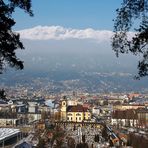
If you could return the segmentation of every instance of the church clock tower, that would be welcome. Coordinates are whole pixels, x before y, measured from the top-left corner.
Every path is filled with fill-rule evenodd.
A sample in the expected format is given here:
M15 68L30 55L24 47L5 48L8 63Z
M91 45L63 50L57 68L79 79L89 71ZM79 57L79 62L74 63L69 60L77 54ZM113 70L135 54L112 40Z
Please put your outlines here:
M66 116L67 102L65 98L63 101L62 99L61 106L61 119L62 121L66 121Z

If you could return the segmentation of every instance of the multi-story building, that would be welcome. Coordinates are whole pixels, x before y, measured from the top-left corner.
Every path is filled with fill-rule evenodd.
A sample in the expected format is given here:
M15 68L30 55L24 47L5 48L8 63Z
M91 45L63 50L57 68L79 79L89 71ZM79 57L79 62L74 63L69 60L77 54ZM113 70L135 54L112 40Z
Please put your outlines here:
M138 121L138 123L139 127L146 128L148 128L148 109L141 109L137 111Z
M112 125L116 125L127 126L132 127L147 128L148 126L148 109L146 108L141 108L139 109L135 109L119 110L114 110L112 114L112 117L111 121Z
M115 105L113 106L113 110L125 110L134 109L135 110L136 109L145 108L145 105L143 104L123 104L121 105Z

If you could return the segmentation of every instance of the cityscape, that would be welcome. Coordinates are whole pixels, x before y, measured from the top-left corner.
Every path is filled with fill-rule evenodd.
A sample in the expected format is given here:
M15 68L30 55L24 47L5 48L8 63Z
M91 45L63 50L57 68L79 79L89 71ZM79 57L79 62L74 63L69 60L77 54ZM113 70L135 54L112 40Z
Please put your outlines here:
M42 2L37 0L0 0L0 148L148 148L148 47L148 4L147 0L120 0L116 1L110 0L62 0L46 1Z
M47 94L41 91L40 92L26 89L27 88L17 89L14 90L9 92L9 96L2 98L0 104L0 120L1 132L4 134L1 134L1 147L20 147L24 145L32 147L70 147L92 147L96 148L115 147L123 147L127 146L132 147L141 147L146 148L148 143L147 139L148 115L148 94L132 93L92 93L94 94L72 91L60 93L55 93ZM6 96L5 94L2 96Z

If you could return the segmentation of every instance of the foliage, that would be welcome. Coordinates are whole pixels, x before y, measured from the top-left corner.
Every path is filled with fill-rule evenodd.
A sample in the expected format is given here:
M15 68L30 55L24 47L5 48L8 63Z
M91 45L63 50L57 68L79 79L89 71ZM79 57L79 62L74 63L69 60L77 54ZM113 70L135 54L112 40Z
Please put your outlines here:
M102 131L102 137L106 140L104 141L108 141L109 137L107 131L107 127L105 125Z
M133 133L130 133L128 136L128 142L127 146L131 146L134 148L140 147L139 148L141 147L142 148L147 148L148 144L148 142L147 138L141 135L137 135Z
M47 128L46 129L50 131L50 130L54 130L55 126L56 125L51 124L47 125Z
M5 91L6 90L2 89L0 91L0 99L5 100L6 100L6 96Z
M94 140L95 142L99 142L99 135L97 135L99 134L95 135Z
M113 140L109 140L109 143L110 147L113 147L114 145L112 141Z
M89 148L87 143L78 143L76 147L77 148Z
M82 135L82 141L84 144L86 140L85 135Z
M135 77L138 78L148 75L148 14L148 1L146 0L123 0L122 7L119 9L117 9L117 16L114 23L114 31L115 33L112 40L112 45L113 49L116 53L117 57L119 56L119 53L129 53L129 52L137 56L138 55L142 58L139 62L138 67L137 67L139 71L138 70L138 75ZM140 26L135 28L135 33L134 35L130 35L129 31L133 29L133 27L137 25L137 24ZM133 37L128 37L131 36ZM134 23L135 21L135 25Z
M71 148L75 148L75 142L74 138L70 137L68 140L68 147Z
M63 138L65 137L65 133L60 127L56 127L56 128L53 133L53 136L51 140L51 145L55 144L53 143L56 142L56 147L58 148L62 147L63 143Z
M15 112L11 112L11 110L3 110L5 111L0 111L0 119L4 118L9 119L13 118L17 118L17 113Z
M45 148L45 143L44 138L43 140L40 136L39 139L39 141L37 147L38 148Z
M16 7L18 7L22 9L31 16L33 16L33 14L31 8L31 0L7 0L9 1L0 0L0 73L4 73L3 72L8 64L10 67L14 67L17 69L23 69L23 61L17 58L16 53L16 49L24 49L24 47L21 41L20 42L20 38L19 34L12 31L12 28L15 24L16 23L12 17L13 12L15 11Z

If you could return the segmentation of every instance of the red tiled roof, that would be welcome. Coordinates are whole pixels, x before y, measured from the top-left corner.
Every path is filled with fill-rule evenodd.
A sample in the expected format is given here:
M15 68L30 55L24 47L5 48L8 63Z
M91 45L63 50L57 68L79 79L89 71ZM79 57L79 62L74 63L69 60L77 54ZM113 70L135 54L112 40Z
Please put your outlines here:
M86 103L85 104L84 102L83 107L85 107L89 108L90 106L90 104Z
M81 106L83 105L79 105L75 106L68 106L67 108L67 112L87 112L88 110L88 108L86 107Z

